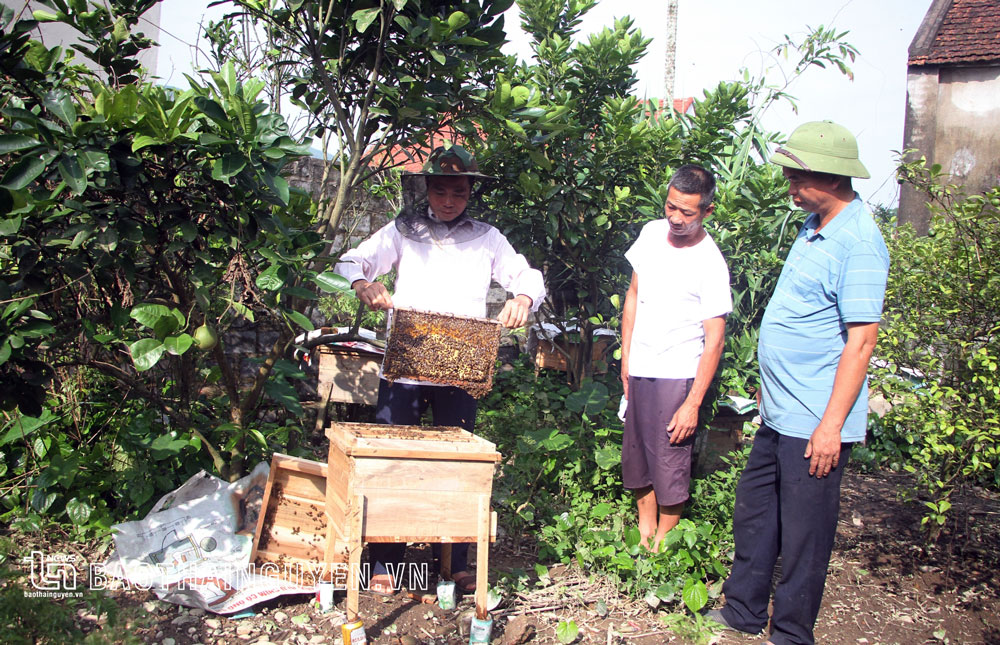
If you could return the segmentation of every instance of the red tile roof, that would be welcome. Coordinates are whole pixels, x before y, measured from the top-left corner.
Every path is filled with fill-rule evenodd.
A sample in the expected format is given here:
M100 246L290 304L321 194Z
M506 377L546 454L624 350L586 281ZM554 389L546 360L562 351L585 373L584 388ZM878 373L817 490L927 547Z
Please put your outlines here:
M388 150L376 154L368 164L372 167L387 167L409 172L420 172L431 150L449 143L463 145L465 137L457 133L449 123L440 126L438 130L429 134L426 147L411 146L407 147L395 146Z
M928 28L933 29L933 25L922 25L910 49L909 66L942 65L1000 62L1000 0L953 0L943 16L934 16L935 10L933 5L924 20L939 20L935 34L926 34L928 43L923 47L916 45L921 36L920 32Z
M686 114L692 107L694 103L694 97L685 97L683 98L677 98L673 100L674 111L681 114ZM661 110L664 106L665 100L660 100L659 103Z

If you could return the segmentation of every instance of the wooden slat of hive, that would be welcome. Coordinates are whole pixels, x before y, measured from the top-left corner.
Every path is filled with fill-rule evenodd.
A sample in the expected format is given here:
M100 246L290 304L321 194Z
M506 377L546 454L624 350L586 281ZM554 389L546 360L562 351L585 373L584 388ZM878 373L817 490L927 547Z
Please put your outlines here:
M395 458L485 461L499 462L501 456L496 451L494 444L461 428L434 426L395 426L375 424L340 423L327 426L326 435L331 442L330 455L338 451L353 457L391 457Z
M331 562L347 563L347 549L342 538L343 516L334 511L329 513L327 502L327 464L279 454L274 455L264 497L262 513L259 519L251 559L259 570L273 564L278 576L295 578L296 564L306 571L321 571ZM334 486L341 482L346 487L346 475L338 472L333 476ZM335 538L332 543L329 539L331 529Z

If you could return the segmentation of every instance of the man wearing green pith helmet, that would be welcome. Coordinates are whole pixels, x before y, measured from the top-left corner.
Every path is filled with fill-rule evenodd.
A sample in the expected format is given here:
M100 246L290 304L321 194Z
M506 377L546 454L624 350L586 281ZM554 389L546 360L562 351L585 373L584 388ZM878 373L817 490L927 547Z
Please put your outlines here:
M868 412L867 367L875 345L889 267L888 251L876 223L853 187L851 179L870 177L858 157L857 143L849 131L831 121L803 123L770 159L782 168L793 203L809 213L792 247L762 321L758 350L761 379L759 399L762 422L736 492L734 516L735 555L732 570L723 587L727 605L708 614L710 618L731 629L757 635L767 626L772 576L779 554L782 560L780 579L774 591L768 644L814 644L813 628L818 614L838 518L841 477L854 443L864 440Z

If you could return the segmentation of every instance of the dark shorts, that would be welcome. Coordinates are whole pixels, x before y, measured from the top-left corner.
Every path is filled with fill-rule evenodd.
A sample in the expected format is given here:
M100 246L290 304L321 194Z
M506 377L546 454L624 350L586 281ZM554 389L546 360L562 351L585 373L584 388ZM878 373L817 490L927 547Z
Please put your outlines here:
M642 489L652 486L659 506L670 506L685 502L689 496L692 453L695 437L695 433L679 445L670 445L670 435L666 429L676 411L684 401L693 383L693 379L665 379L638 377L629 377L629 398L624 429L622 455L623 483L627 489Z

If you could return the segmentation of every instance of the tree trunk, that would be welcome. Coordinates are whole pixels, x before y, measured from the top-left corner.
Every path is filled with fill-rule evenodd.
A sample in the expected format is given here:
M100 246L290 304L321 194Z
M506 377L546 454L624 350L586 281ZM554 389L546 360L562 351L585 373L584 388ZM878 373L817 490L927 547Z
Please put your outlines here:
M579 340L575 345L575 351L571 351L571 359L568 363L569 367L569 384L572 390L579 390L585 380L593 375L593 365L592 360L594 327L586 320L579 328ZM567 342L567 348L574 348L573 344Z

